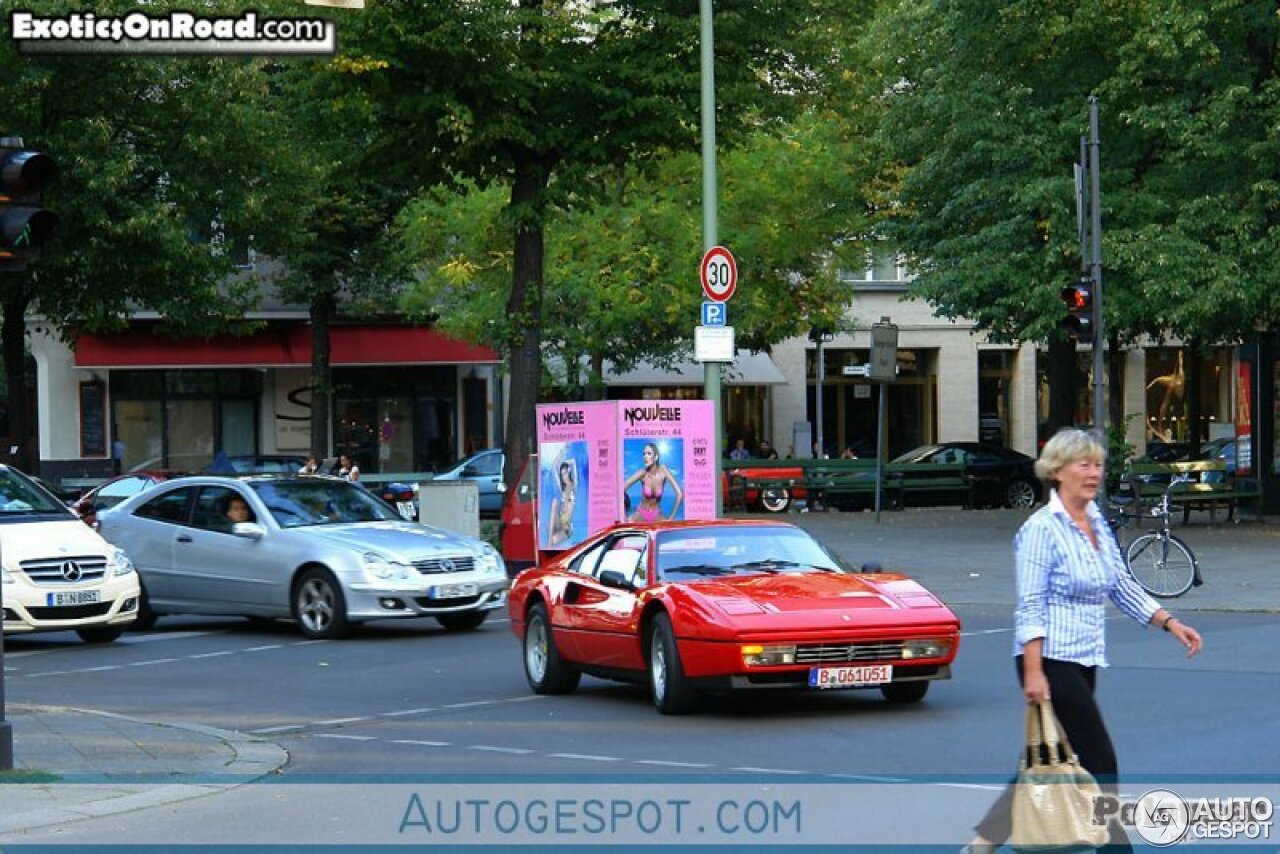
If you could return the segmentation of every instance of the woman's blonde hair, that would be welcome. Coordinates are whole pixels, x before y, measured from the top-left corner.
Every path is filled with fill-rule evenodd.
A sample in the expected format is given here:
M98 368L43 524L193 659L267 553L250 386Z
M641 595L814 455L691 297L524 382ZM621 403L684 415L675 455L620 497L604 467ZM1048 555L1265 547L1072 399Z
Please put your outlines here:
M1106 460L1106 448L1094 433L1076 428L1064 428L1054 435L1044 446L1035 464L1036 475L1047 482L1055 482L1057 473L1063 467L1077 460L1086 459L1101 462Z

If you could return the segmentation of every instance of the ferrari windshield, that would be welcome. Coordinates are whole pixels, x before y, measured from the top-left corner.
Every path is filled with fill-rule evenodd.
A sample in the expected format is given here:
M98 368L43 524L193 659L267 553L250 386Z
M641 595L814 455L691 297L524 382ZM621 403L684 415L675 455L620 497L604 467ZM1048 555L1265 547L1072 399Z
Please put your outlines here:
M657 540L657 568L659 580L685 580L694 578L743 574L826 571L849 572L850 568L805 531L797 528L777 526L719 526L717 527L681 529L659 532Z
M312 525L337 524L378 521L397 521L401 519L397 512L380 499L362 488L347 482L322 478L308 478L296 480L258 481L250 483L281 527L290 528Z

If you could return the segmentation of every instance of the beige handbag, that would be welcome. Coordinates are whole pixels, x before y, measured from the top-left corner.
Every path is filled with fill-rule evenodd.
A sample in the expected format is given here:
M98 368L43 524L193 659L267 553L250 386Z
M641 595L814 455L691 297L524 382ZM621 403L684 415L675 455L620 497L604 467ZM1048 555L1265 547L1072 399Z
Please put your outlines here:
M1026 724L1026 745L1020 765L1012 802L1012 832L1008 843L1015 849L1029 851L1071 847L1100 847L1109 840L1108 826L1093 823L1095 801L1102 793L1096 781L1079 763L1048 701L1028 705Z

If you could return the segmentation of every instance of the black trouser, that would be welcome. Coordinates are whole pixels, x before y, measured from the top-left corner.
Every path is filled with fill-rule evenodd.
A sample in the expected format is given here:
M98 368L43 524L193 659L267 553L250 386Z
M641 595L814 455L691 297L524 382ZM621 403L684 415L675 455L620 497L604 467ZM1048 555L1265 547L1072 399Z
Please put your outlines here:
M1096 681L1096 668L1052 659L1042 659L1042 665L1049 687L1052 708L1083 768L1092 774L1105 792L1114 795L1118 792L1118 768L1114 750L1104 722L1093 697ZM1002 794L977 827L977 833L991 842L1002 843L1010 836L1013 789L1012 783ZM1114 820L1110 826L1110 840L1104 851L1132 851L1125 830ZM1020 685L1024 680L1023 656L1015 656L1015 664Z

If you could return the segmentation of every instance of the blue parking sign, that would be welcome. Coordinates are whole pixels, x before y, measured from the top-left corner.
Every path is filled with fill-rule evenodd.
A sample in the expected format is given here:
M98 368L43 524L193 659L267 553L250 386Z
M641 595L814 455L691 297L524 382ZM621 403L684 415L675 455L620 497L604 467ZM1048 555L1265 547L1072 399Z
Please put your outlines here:
M702 310L701 314L703 326L723 326L727 325L727 307L725 303L720 302L704 301L702 304Z

